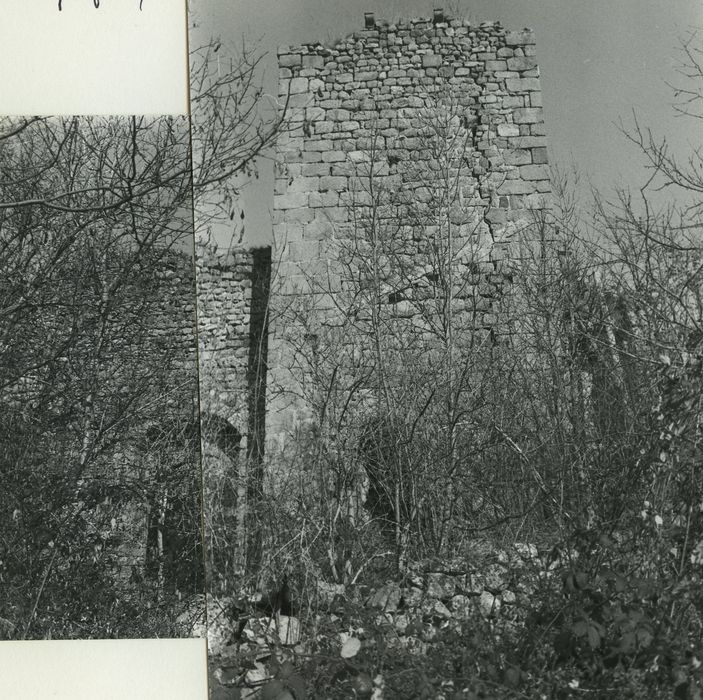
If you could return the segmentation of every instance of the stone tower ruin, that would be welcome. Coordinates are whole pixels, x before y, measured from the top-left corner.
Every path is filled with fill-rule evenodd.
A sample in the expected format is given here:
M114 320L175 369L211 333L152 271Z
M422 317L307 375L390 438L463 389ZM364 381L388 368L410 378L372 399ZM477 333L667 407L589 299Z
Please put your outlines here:
M357 258L363 268L371 255L383 280L383 312L405 320L410 333L422 334L423 324L418 304L437 295L437 280L443 277L437 250L452 263L451 293L472 313L467 323L485 329L495 322L497 291L503 283L503 262L514 254L514 243L551 192L535 40L531 30L507 31L495 22L474 26L464 19L448 19L437 9L432 18L387 23L367 13L363 30L331 46L313 44L279 49L279 96L290 126L278 140L275 185L271 345L268 358L267 430L269 437L287 435L306 415L300 397L306 388L306 373L293 358L307 342L309 354L314 354L317 333L303 317L302 307L315 306L317 317L326 318L333 327L351 270L344 256Z
M456 302L471 311L467 323L484 330L496 321L498 292L505 279L503 263L515 253L514 244L535 213L543 209L551 188L534 36L530 30L508 31L495 22L475 26L462 19L447 19L438 9L431 18L384 23L367 14L364 29L332 45L313 44L279 49L279 94L289 127L278 139L273 218L274 244L269 248L218 251L199 244L197 254L200 373L206 464L209 450L230 462L241 453L260 461L265 444L275 444L306 417L300 389L307 381L295 358L302 346L314 356L317 330L305 327L300 308L314 306L318 317L334 320L348 285L352 264L345 266L345 254L351 250L362 263L370 254L371 235L377 236L382 248L375 261L384 279L383 311L407 325L409 335L421 338L424 324L418 305L438 295L438 249L452 258Z

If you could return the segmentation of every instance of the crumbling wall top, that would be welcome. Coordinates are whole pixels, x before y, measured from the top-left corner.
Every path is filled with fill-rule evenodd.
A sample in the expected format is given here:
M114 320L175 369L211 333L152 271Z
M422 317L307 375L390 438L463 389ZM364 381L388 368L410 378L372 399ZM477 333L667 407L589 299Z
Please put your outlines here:
M505 45L509 47L517 47L535 44L534 32L530 28L514 31L507 30L498 22L483 22L477 25L464 18L451 19L444 16L438 21L438 16L404 19L393 22L385 19L376 19L373 13L365 13L365 27L346 37L329 43L316 42L294 46L283 45L278 47L279 64L286 67L286 60L280 61L280 57L288 55L316 55L324 57L334 55L335 51L348 49L356 45L374 48L375 40L394 39L399 46L406 39L416 40L419 49L423 40L441 35L454 38L466 37L467 42L491 36L502 38Z

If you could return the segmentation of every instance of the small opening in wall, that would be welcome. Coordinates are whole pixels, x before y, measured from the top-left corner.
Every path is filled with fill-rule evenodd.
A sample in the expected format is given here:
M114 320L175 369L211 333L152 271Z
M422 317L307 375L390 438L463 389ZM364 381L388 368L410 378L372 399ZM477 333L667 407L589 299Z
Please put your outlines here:
M368 12L364 14L365 24L365 29L373 29L375 26L375 16L373 12Z
M435 9L434 10L434 15L433 20L434 24L439 24L444 22L445 20L444 11L443 13L443 8L437 8Z

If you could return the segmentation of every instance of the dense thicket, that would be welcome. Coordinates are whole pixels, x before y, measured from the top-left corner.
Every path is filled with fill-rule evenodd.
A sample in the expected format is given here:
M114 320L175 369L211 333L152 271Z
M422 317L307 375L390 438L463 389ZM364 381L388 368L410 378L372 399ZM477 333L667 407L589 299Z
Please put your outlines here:
M192 260L194 227L204 235L212 224L232 217L238 174L250 174L255 156L270 142L281 124L278 115L270 119L259 109L258 58L248 49L222 64L221 44L213 42L192 51L192 117L7 118L0 121L0 377L0 481L0 632L11 638L54 637L155 636L174 633L175 605L184 595L204 591L201 520L194 269Z
M644 186L577 205L569 185L555 175L552 208L512 235L509 257L495 265L499 293L485 276L486 250L457 236L452 217L463 204L453 186L470 157L432 126L445 123L435 114L418 138L448 173L426 200L402 208L372 175L360 179L353 226L338 233L330 244L329 276L342 278L333 290L311 274L306 283L326 304L305 293L273 311L283 316L304 420L296 440L281 455L269 455L272 478L267 494L271 509L262 515L265 547L263 562L274 575L286 569L315 606L309 575L346 587L349 622L384 661L363 653L346 669L349 693L353 680L368 679L366 695L398 697L437 697L443 680L452 679L459 697L567 697L589 692L595 697L701 697L703 482L701 471L701 402L703 355L703 243L701 153L694 147L679 160L666 142L636 122L626 133L648 162ZM522 625L437 623L438 614L423 609L416 637L424 641L428 624L438 626L426 652L418 654L397 619L416 613L409 604L382 619L365 609L354 592L362 583L377 589L389 575L402 583L412 579L412 561L471 561L476 539L495 547L532 542L548 556L514 575L530 581ZM683 85L677 87L679 113L700 120L700 54L690 41L684 45ZM412 232L430 226L434 234L419 253ZM332 681L321 669L323 651L317 662L319 691ZM480 209L463 218L476 221L476 240L480 241ZM493 302L493 322L485 323L486 298ZM372 164L384 154L367 154Z

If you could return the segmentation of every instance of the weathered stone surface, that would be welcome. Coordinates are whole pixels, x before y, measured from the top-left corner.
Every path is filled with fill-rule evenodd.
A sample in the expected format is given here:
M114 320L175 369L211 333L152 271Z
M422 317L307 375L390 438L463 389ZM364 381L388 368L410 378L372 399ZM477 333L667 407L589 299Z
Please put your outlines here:
M548 180L550 176L549 167L546 165L525 165L520 168L520 176L525 180Z
M504 565L498 564L494 564L487 567L485 572L482 572L483 576L484 588L491 591L498 592L506 588L506 569Z
M516 124L530 123L529 124L543 121L543 114L541 108L520 108L513 111L513 119Z
M346 160L346 154L344 151L334 150L332 151L326 151L322 153L322 158L323 162L340 162Z
M328 176L320 178L319 187L320 191L323 192L330 190L338 192L343 191L347 185L347 179L343 177Z
M284 194L274 196L274 206L280 210L284 210L306 206L308 202L309 193L305 191L291 191Z
M302 66L305 68L312 68L319 69L323 67L324 63L324 59L322 56L314 55L306 55L302 57Z
M520 71L524 71L534 69L537 65L536 57L528 57L524 56L522 57L515 57L507 59L507 66L509 70Z
M499 136L504 137L519 136L520 134L519 128L516 124L506 123L502 123L497 125L497 132Z
M425 619L449 619L452 617L452 613L446 605L440 600L439 600L429 598L424 600L421 605L421 610Z
M314 217L314 210L302 206L301 208L284 210L284 222L289 223L307 223L312 221Z
M508 91L515 92L536 91L540 90L539 78L508 78L506 81L506 87Z
M476 608L475 598L463 595L455 595L451 601L451 609L455 617L461 620L468 620L475 614Z
M408 607L418 607L421 602L423 597L423 593L420 587L410 587L402 589L402 597Z
M265 629L268 636L275 636L280 643L284 645L291 646L298 644L301 638L302 627L300 621L296 618L283 615L279 615L269 619Z
M495 615L499 612L501 604L499 597L485 590L479 597L479 607L483 615L487 617Z
M259 662L255 664L254 668L247 670L245 677L245 682L249 685L256 687L273 678L271 672L266 668L264 664Z
M284 67L294 67L302 65L302 57L297 54L285 54L279 56L279 66Z
M528 149L515 149L506 153L505 158L506 164L513 165L522 165L534 163L534 152Z
M503 603L508 604L516 604L517 600L516 594L512 591L508 590L504 590L501 595L501 599Z
M316 589L319 599L324 603L329 605L334 601L336 597L343 597L347 589L344 584L336 584L320 580L316 582Z
M294 94L305 93L308 91L308 87L309 83L307 78L292 78L288 83L290 91L290 94Z
M535 184L531 182L526 182L519 179L507 180L499 187L498 192L501 194L529 194L537 191Z
M427 576L427 592L428 596L442 600L449 599L456 593L456 582L455 578L442 573L429 573Z
M307 193L316 190L319 186L319 180L317 177L303 176L292 178L288 181L288 185L286 189L288 193ZM285 202L278 207L283 210L289 206L296 206L294 205L290 205Z
M398 609L402 595L400 586L395 583L388 583L374 592L367 600L367 606L372 607L379 608L385 612L394 612Z
M502 102L503 107L508 108L523 107L525 104L525 97L521 95L508 95L503 97Z
M511 138L509 142L510 146L516 148L525 148L546 147L546 140L544 137L536 136L521 136L519 137Z
M431 67L438 67L442 65L443 60L441 55L435 54L427 54L422 57L422 66L426 68Z
M338 205L339 201L339 194L334 191L328 191L324 192L310 192L308 206L313 208L324 207L334 207Z
M395 628L399 634L405 634L406 631L410 623L410 621L407 615L400 614L395 616L394 620L394 624Z

